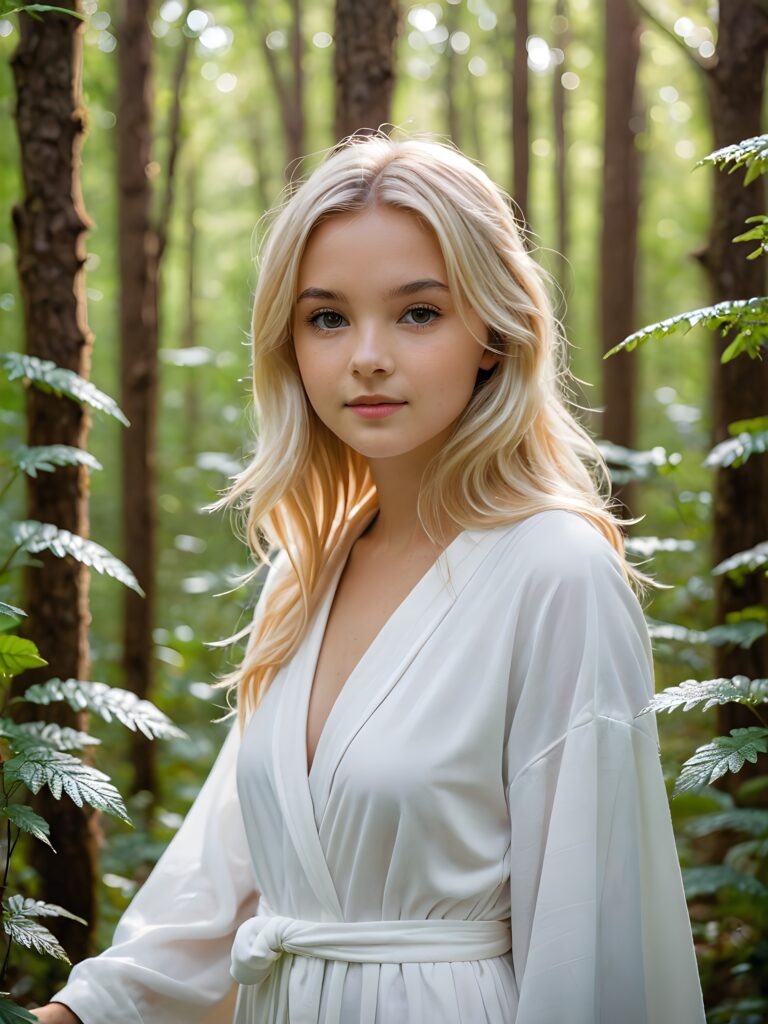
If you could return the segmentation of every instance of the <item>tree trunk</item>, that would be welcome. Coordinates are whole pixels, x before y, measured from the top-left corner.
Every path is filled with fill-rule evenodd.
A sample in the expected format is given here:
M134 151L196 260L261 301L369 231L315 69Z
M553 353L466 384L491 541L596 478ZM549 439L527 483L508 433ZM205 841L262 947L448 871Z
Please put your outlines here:
M338 141L355 132L370 132L390 123L391 103L395 80L395 45L399 28L399 13L397 0L336 0L334 29L336 101L335 132Z
M564 55L563 62L558 65L553 77L553 111L555 150L555 200L556 222L557 274L560 286L567 301L569 293L568 266L568 254L570 246L569 231L569 211L567 179L567 154L565 118L566 110L566 91L562 84L562 76L567 69L565 59L570 39L570 31L568 23L568 7L567 0L557 0L556 11L553 28L555 45ZM562 318L565 323L565 310Z
M289 182L293 172L304 155L306 147L304 97L302 8L300 0L291 0L292 21L290 34L291 74L288 80L281 71L276 54L266 43L269 30L263 7L255 0L243 0L246 11L258 37L270 76L281 115L286 147L285 178Z
M528 223L528 199L530 130L529 125L527 42L529 31L528 0L513 0L514 24L514 50L512 72L512 133L513 155L513 197L524 223Z
M448 36L445 54L443 59L445 90L446 115L448 136L457 147L463 148L462 125L458 100L458 83L462 76L463 72L459 65L459 59L450 42L452 34L458 30L460 9L457 5L449 4L445 10L444 21Z
M125 686L144 699L151 691L154 643L156 532L156 433L158 370L157 268L158 240L151 223L152 188L147 169L151 161L152 69L152 39L149 26L151 0L121 0L118 28L118 195L121 363L121 405L131 424L122 434L122 479L123 555L145 593L145 599L128 589L124 591L123 660ZM136 751L133 789L156 792L154 744L146 742Z
M82 22L72 16L47 13L37 18L19 14L20 42L12 60L17 96L16 118L20 145L24 199L12 212L18 243L18 269L23 305L27 352L89 377L92 340L87 324L84 273L85 235L90 225L82 203L79 176L80 149L84 128L84 113L81 104ZM31 858L41 878L40 899L59 904L88 920L88 928L63 918L46 921L75 962L89 955L96 922L98 819L92 808L75 806L69 799L55 800L45 788L35 800L36 809L49 821L55 854L40 842L33 842ZM90 669L88 641L88 570L72 557L58 558L42 552L39 566L24 569L25 635L36 643L49 666L17 678L15 692L52 677L89 679ZM65 467L27 479L27 516L88 537L88 482L87 467ZM82 448L86 445L90 417L78 403L30 388L27 393L27 444L32 445L65 444ZM59 703L45 716L62 724L83 728L87 721ZM67 972L52 961L47 968L49 984L63 979ZM59 0L68 10L80 10L76 0Z
M181 347L195 347L198 342L197 297L198 293L197 270L197 231L195 221L197 201L198 168L195 160L191 159L186 162L186 208L185 212L186 236L184 245L186 262L186 293L182 318L183 329ZM191 366L181 371L185 376L184 403L184 413L185 429L184 435L185 455L189 461L193 461L197 448L198 431L200 420L200 408L199 367Z
M716 149L760 133L766 58L768 50L768 13L754 0L730 0L721 4L715 67L709 72L711 112ZM700 256L710 278L712 302L765 294L765 260L746 260L747 246L730 240L746 230L745 218L765 211L765 184L760 176L744 189L742 171L731 174L726 169L713 170L714 212L707 250ZM716 470L714 483L713 562L717 562L768 539L768 458L756 454L741 467ZM729 438L728 425L736 420L768 415L768 359L754 360L741 356L723 366L719 358L733 337L713 334L711 371L713 400L712 445ZM715 623L724 623L728 615L750 605L768 604L768 580L761 572L753 572L739 585L724 576L715 577ZM731 646L714 648L714 676L721 677L743 674L751 678L768 677L768 637L763 637L747 649ZM731 729L755 725L756 720L749 710L735 705L721 705L717 712L719 733L726 736ZM764 768L747 763L737 775L729 773L721 781L732 792Z
M632 124L636 106L636 78L639 55L639 24L635 10L629 0L605 0L605 108L602 207L600 310L601 351L605 353L635 329L636 303L636 268L639 197L639 161ZM602 362L602 435L604 439L629 448L636 447L637 360L620 356ZM634 489L631 483L615 488L614 494L632 515Z

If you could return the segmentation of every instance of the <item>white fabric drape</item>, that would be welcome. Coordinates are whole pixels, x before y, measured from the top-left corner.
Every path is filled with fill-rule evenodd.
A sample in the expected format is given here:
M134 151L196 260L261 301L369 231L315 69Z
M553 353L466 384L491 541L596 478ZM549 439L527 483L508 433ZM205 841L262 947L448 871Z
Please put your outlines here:
M338 1024L704 1024L701 993L652 716L634 717L653 692L651 648L642 608L621 574L620 561L601 534L575 513L554 509L511 526L462 532L398 607L353 671L329 714L309 774L306 765L306 716L311 682L334 592L351 544L371 518L355 524L335 553L305 637L289 663L282 668L240 739L235 725L184 824L123 916L109 950L73 968L69 984L55 996L90 1024ZM477 952L495 929L512 929L497 955ZM233 1015L222 1004L232 984L231 969L242 981ZM409 941L420 955L403 957Z

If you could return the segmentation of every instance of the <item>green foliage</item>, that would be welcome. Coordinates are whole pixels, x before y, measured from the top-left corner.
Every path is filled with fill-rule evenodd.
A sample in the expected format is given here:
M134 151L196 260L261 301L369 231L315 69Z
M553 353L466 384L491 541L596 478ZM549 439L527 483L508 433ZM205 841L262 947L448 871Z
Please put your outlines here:
M768 810L749 807L733 807L728 809L698 816L687 823L686 832L690 835L698 837L710 834L716 831L726 830L745 833L760 837L768 834Z
M696 816L686 824L687 837L700 837L716 831L747 834L747 840L730 843L722 863L690 867L683 871L687 899L707 899L707 916L722 918L728 933L741 932L735 954L739 959L732 971L764 976L767 955L763 936L768 928L768 886L764 883L768 838L768 811L761 807L734 806L733 798L723 792L719 810ZM768 720L764 712L768 699L768 679L736 675L731 678L687 679L656 694L640 713L697 709L706 711L718 705L739 704L749 709L760 724L747 728L737 728L698 747L692 757L685 761L673 787L673 797L695 794L730 773L739 773L747 763L754 765L768 752ZM668 318L635 332L610 351L607 356L699 327L733 336L720 357L723 364L743 355L762 359L768 340L768 297L760 296L747 299L728 300ZM734 644L747 649L768 632L768 607L760 603L729 613L726 622L703 631L671 623L649 624L651 635L699 644ZM750 458L768 453L768 417L762 416L729 423L730 438L714 447L705 458L703 469L720 471L739 468ZM709 163L730 171L746 166L745 185L768 171L768 134L717 150L696 163L696 167ZM712 576L727 575L739 583L750 573L764 571L768 562L768 538L721 561L712 571ZM759 998L719 1004L707 1017L712 1024L759 1024L768 1006L761 989ZM762 214L746 220L755 227L733 238L734 242L755 241L759 244L746 258L755 259L768 251L768 217ZM764 772L739 788L739 799L759 798L768 783ZM720 961L725 959L719 949L714 955ZM712 912L712 897L717 897L716 910Z
M709 164L728 169L728 173L732 173L740 167L747 167L747 173L744 180L745 187L759 176L768 172L768 135L763 135L751 137L734 144L723 147L701 158L693 167L698 167Z
M115 401L90 382L73 371L58 366L52 361L20 353L0 353L0 364L10 381L20 379L28 382L41 391L67 397L113 417L126 426L130 426L129 422Z
M737 468L743 465L751 455L768 451L768 429L761 429L752 432L748 431L742 431L735 437L721 442L711 450L704 463L706 468L719 468L731 466Z
M764 215L756 215L745 220L745 223L755 223L757 226L742 234L734 237L733 242L748 241L759 241L758 247L748 254L746 258L751 260L768 253L768 216Z
M133 692L97 682L85 682L73 679L64 680L53 679L43 684L36 684L27 689L23 699L37 704L48 704L55 701L66 701L74 711L88 710L100 715L107 723L115 719L133 731L138 730L149 738L188 738L183 731L171 723L167 716L148 701L140 699Z
M0 1024L24 1024L24 1022L32 1022L32 1024L39 1024L39 1018L31 1013L27 1010L8 1000L4 996L0 996Z
M720 562L712 571L712 575L728 575L739 584L747 574L765 568L768 574L768 541L761 543L750 549L736 553Z
M686 334L695 327L711 330L719 328L723 336L735 327L739 327L738 333L722 354L721 363L727 363L740 354L746 354L753 358L760 358L760 349L768 340L768 297L757 297L744 300L726 300L716 304L672 316L652 325L644 327L628 336L605 354L604 359L620 351L630 351L644 343L665 338L672 334Z
M601 441L598 446L610 468L612 481L617 485L633 481L646 481L658 475L667 475L674 471L683 458L678 452L668 453L661 445L645 451L634 450L606 441Z
M99 544L48 523L42 523L32 520L26 520L14 524L11 532L17 550L33 553L47 551L58 557L70 555L96 571L116 579L143 597L144 593L131 570L119 559Z
M70 465L84 465L93 470L99 470L103 468L100 462L86 450L71 446L58 444L43 446L19 446L10 454L10 461L18 469L34 479L40 471L51 472L58 467Z
M0 631L0 817L4 818L7 837L1 895L5 893L11 860L19 835L24 832L51 847L49 823L15 796L23 788L34 795L46 786L56 800L66 795L78 806L88 805L131 825L123 799L108 775L70 753L100 744L98 739L78 729L42 720L16 722L7 711L19 702L38 707L65 700L74 711L92 710L108 722L115 720L150 738L184 736L157 707L129 692L93 682L54 679L28 688L24 696L10 700L9 689L12 678L28 669L41 668L47 663L31 640ZM32 555L45 551L59 558L69 557L143 594L131 569L100 545L52 524L29 520L13 522L3 531L14 547L0 564L0 586L18 564L20 555ZM128 423L115 402L88 381L49 362L13 353L0 356L0 363L11 381L22 380L44 391L100 409L121 422ZM83 921L63 908L17 895L3 902L2 922L9 942L0 978L4 979L12 942L68 963L67 955L54 935L37 919L54 916ZM100 463L86 451L66 445L30 447L18 445L5 460L15 470L0 492L1 502L19 472L31 477L69 465L100 469ZM5 601L0 602L0 629L9 630L27 615L23 610ZM0 995L0 1022L35 1019Z
M83 749L88 746L100 745L101 741L85 732L53 722L38 721L17 723L10 718L0 718L0 735L10 740L14 749L20 751L40 747L63 751Z
M15 636L8 636L0 635L0 679L12 677L28 669L42 667L48 663L39 656L36 646L29 640Z
M0 808L0 816L6 817L20 829L40 840L53 849L49 839L50 829L47 821L25 804L7 804Z
M69 963L68 957L56 938L43 926L35 920L40 917L64 917L84 924L88 922L57 905L15 895L3 903L2 923L5 931L13 941Z
M6 761L3 766L3 773L6 781L23 783L34 795L47 785L55 799L60 799L63 793L67 794L77 806L81 807L86 803L98 810L117 816L128 824L132 824L125 808L122 798L105 773L85 764L73 755L42 746L30 746L18 755Z
M757 763L758 754L768 752L768 729L757 727L732 729L729 736L718 736L711 742L699 747L691 758L686 761L676 782L673 793L675 795L699 786L710 784L729 772L739 772L746 761Z
M690 679L655 694L650 702L638 715L642 715L649 712L664 711L671 712L678 709L688 711L702 703L704 711L718 704L733 702L749 705L756 705L768 703L768 679L759 679L751 680L742 674L731 678L719 678L701 681Z
M683 870L683 877L687 899L692 899L707 895L712 895L725 888L731 889L760 901L768 910L768 888L755 877L723 865L716 865Z
M56 5L33 3L24 3L16 6L11 0L0 0L0 16L6 18L16 14L25 13L35 18L39 18L40 14L49 14L53 13L64 14L77 18L79 20L85 20L85 15L77 11Z

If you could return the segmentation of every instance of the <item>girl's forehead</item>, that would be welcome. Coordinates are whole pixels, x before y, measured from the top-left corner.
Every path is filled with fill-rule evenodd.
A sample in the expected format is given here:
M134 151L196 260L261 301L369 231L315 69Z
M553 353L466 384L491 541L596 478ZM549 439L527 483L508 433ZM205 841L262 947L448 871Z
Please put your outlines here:
M300 274L335 269L358 272L393 261L412 264L425 263L424 272L443 271L444 263L438 241L432 230L414 212L392 208L375 208L359 212L335 214L319 223L310 234L300 260Z

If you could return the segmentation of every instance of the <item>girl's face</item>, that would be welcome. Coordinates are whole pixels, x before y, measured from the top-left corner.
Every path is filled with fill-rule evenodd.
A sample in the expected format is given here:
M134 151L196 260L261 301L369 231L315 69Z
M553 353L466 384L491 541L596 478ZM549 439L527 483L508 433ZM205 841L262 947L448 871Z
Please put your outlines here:
M360 213L334 215L312 231L302 258L292 326L295 351L306 394L318 417L338 438L369 459L396 457L422 448L427 456L440 449L471 397L479 368L491 369L499 358L476 341L462 323L450 292L444 260L436 236L414 212L378 206ZM364 406L369 415L361 414L352 403L363 397L399 403L392 408ZM472 311L467 316L477 337L488 335L481 319Z

